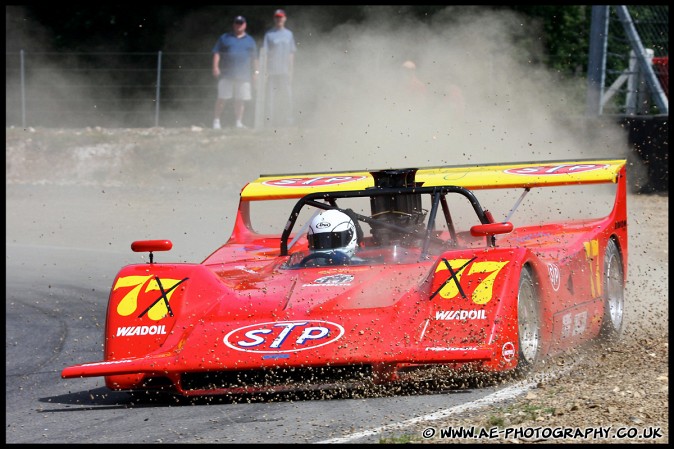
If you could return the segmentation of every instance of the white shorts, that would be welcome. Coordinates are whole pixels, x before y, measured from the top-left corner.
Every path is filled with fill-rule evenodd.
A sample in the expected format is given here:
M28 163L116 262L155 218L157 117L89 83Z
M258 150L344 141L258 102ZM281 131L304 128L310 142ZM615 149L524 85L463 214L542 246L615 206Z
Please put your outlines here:
M232 98L246 101L251 100L251 82L238 81L225 78L221 78L218 83L218 98L226 100Z

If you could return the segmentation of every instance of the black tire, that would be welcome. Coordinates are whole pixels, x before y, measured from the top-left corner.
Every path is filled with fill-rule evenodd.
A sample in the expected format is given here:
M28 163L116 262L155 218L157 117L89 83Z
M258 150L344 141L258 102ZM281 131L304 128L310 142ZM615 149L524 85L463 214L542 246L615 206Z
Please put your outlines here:
M603 270L604 271L603 282L604 313L599 336L600 340L605 341L615 341L621 337L624 325L624 292L625 280L622 255L615 239L611 238L608 242L605 250Z
M540 300L531 268L525 264L522 270L520 278L518 294L518 357L517 370L521 372L525 372L532 368L539 360L540 352Z

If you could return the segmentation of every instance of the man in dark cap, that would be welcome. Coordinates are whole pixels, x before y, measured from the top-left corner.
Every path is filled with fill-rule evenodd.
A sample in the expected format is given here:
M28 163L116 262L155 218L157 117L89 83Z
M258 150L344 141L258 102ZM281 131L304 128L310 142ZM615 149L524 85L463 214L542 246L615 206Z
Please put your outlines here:
M282 125L289 125L293 123L292 92L292 80L296 47L293 33L284 26L287 19L286 12L281 9L277 9L274 14L274 26L265 33L263 44L263 51L266 56L266 82L267 86L266 93L266 123L273 126Z
M245 102L250 101L252 97L252 83L256 82L258 73L257 45L254 39L246 33L246 19L242 16L236 16L233 21L232 32L227 32L220 36L213 48L213 61L212 65L213 75L218 81L218 93L215 105L213 129L221 129L220 120L227 100L234 99L234 111L236 120L235 127L240 128L245 128L242 122L245 109Z

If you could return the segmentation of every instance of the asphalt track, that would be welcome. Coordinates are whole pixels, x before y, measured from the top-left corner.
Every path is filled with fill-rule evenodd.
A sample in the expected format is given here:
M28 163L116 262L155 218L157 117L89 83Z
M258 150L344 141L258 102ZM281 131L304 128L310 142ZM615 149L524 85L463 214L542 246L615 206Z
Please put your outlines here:
M370 434L366 431L460 406L488 396L500 388L495 386L477 389L463 388L423 392L412 390L401 394L367 398L359 394L327 396L317 394L269 395L262 398L242 397L218 400L176 401L171 398L145 398L107 390L102 378L60 379L60 370L71 364L101 360L107 296L115 274L124 264L140 262L140 256L129 249L130 241L145 238L171 238L175 249L169 253L157 253L156 260L201 260L227 238L230 229L215 217L230 215L236 206L236 196L223 202L223 192L199 190L182 191L178 202L155 201L167 192L147 190L142 194L123 188L8 185L8 203L6 261L6 443L167 443L206 442L267 443L272 442L309 443L339 439L346 442L378 442L382 432ZM176 232L184 215L200 225L189 230L201 236L199 246L187 244L196 240ZM199 215L198 209L205 204L219 204L214 211Z
M463 410L479 401L489 401L497 391L513 394L524 390L512 384L474 388L459 388L369 397L336 395L332 397L272 395L262 398L243 398L178 402L169 398L149 399L106 390L102 378L60 379L60 371L70 364L101 360L106 301L113 277L121 266L143 260L129 249L130 241L147 238L168 238L174 240L173 252L157 254L157 260L200 261L228 237L238 193L199 189L168 192L164 190L73 186L7 185L6 293L6 443L314 443L319 442L376 443L388 432L415 420L432 419ZM631 197L631 252L638 258L656 249L646 212L640 210L641 198ZM667 279L666 266L649 265L658 279ZM644 280L636 280L641 293L657 287ZM644 306L657 314L666 304ZM648 301L656 304L662 293L654 293Z

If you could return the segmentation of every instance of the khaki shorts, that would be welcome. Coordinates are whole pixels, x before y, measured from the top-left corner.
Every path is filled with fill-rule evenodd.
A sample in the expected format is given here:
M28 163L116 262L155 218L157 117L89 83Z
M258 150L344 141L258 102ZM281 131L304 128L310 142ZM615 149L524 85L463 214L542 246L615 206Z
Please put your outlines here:
M246 101L251 99L251 82L239 81L225 78L221 78L218 83L218 98L226 100L232 98Z

